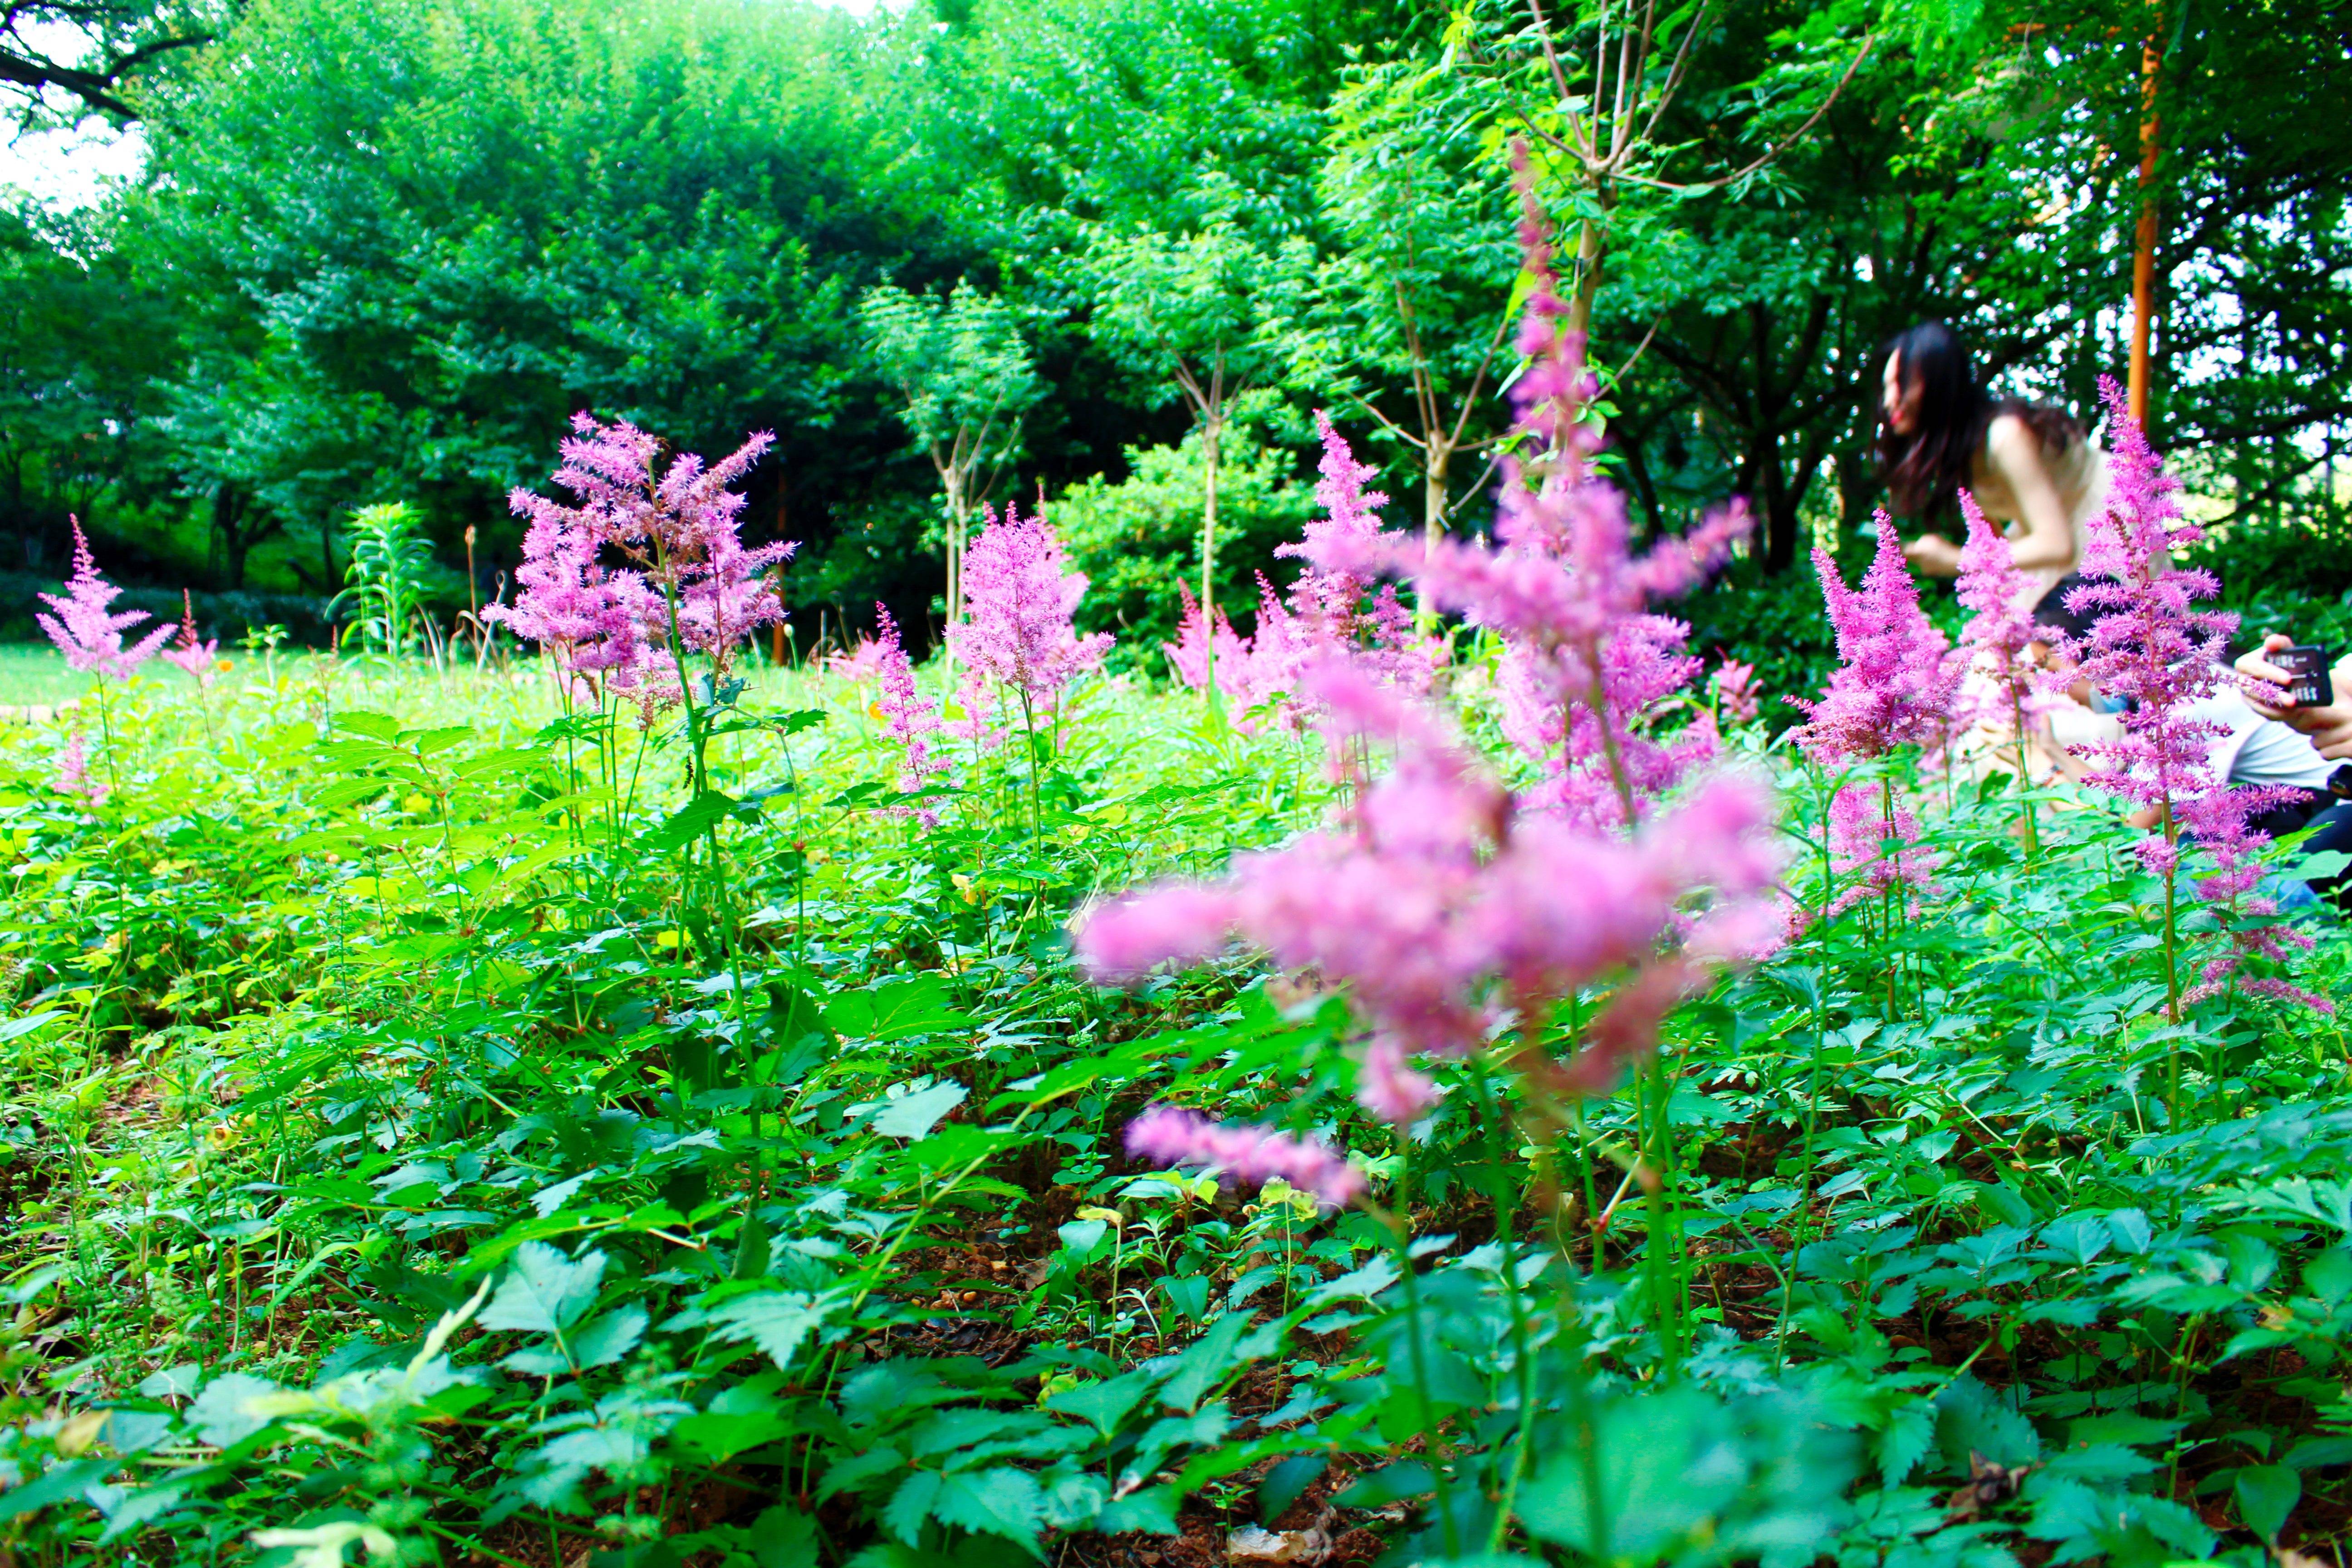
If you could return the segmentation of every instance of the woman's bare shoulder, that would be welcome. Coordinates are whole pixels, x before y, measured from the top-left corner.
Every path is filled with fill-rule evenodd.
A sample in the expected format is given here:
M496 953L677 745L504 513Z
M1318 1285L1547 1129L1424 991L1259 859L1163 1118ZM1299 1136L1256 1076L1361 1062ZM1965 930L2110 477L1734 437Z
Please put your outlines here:
M2041 437L2027 420L2015 412L2004 411L1995 415L1987 425L1987 447L1998 462L2017 456L2030 456L2038 459L2045 457Z

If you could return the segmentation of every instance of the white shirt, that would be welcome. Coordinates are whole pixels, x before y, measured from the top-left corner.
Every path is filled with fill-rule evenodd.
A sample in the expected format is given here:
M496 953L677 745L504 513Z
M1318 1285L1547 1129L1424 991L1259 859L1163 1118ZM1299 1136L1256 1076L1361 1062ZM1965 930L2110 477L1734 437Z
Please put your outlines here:
M2234 685L2227 685L2186 709L2189 717L2224 727L2228 733L2210 740L2208 760L2213 777L2242 784L2286 785L2325 793L2334 765L2322 756L2311 739L2279 721L2266 719L2255 711Z

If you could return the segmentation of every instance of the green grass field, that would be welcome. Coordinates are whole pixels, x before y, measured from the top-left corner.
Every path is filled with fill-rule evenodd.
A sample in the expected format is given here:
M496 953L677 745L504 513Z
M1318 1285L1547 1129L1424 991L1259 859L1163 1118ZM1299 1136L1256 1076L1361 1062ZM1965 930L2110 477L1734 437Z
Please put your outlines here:
M89 689L90 677L68 669L61 655L47 644L0 644L0 706L51 704L81 695Z

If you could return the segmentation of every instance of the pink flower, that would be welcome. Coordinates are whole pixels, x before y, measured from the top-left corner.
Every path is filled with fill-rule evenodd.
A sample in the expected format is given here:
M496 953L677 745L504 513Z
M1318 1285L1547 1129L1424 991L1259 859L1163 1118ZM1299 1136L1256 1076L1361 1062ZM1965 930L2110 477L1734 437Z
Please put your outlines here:
M1085 574L1064 571L1065 554L1057 537L1042 518L1022 519L1010 504L1001 519L989 511L983 531L965 552L961 576L966 618L948 627L950 647L970 672L965 686L966 727L976 734L981 727L978 708L984 680L1026 704L1052 706L1071 679L1099 666L1113 639L1108 634L1077 635L1073 617L1088 584Z
M782 619L782 607L768 573L793 553L791 542L746 550L738 534L744 497L730 489L774 440L772 433L759 432L715 466L688 452L662 464L659 440L624 420L606 426L583 412L575 416L552 479L576 497L570 506L518 489L509 495L512 510L529 520L516 603L484 612L551 652L568 670L592 675L639 703L646 716L678 700L677 653L671 648L673 606L681 649L707 655L720 678L730 668L734 651L752 630ZM607 552L627 565L606 563Z
M904 658L904 651L896 639L894 623L892 642L887 644L874 637L861 635L848 649L831 652L821 660L821 666L827 673L857 684L882 679L886 672L887 663L894 648Z
M1969 534L1959 557L1958 598L1973 613L1961 636L1959 652L1967 667L1980 679L1985 695L1981 711L1961 716L1955 722L1987 722L2014 730L2032 706L2033 666L2027 649L2035 637L2032 616L2036 584L2014 566L2011 543L1983 515L1973 496L1963 489L1958 497Z
M215 677L217 641L199 642L193 616L192 596L184 590L184 619L178 628L178 639L175 645L161 650L159 657L181 669L197 681L201 689L209 688Z
M70 734L57 759L52 783L59 792L85 799L93 806L102 805L110 793L107 785L90 780L88 776L84 736L77 728Z
M1198 691L1209 677L1211 639L1203 625L1202 606L1190 592L1189 585L1180 578L1177 584L1182 606L1176 642L1160 645L1180 684ZM1251 640L1239 636L1222 609L1217 615L1213 644L1215 678L1219 692L1228 704L1245 703L1251 693Z
M1325 1145L1261 1127L1219 1123L1197 1112L1157 1105L1128 1126L1125 1144L1131 1154L1164 1166L1194 1165L1208 1167L1243 1184L1256 1186L1276 1178L1337 1209L1353 1201L1366 1188L1363 1174L1343 1154Z
M2100 577L2069 593L2068 609L2104 608L2088 638L2065 647L2078 666L2043 678L2053 691L2081 679L2105 693L2132 700L2120 740L2079 748L2102 764L2086 775L2092 786L2161 813L2160 829L2137 847L2146 867L2169 880L2182 865L2182 837L2209 851L2216 869L2192 885L2198 896L2217 910L2229 951L2204 964L2200 984L2182 994L2183 1003L2213 994L2252 957L2284 963L2288 947L2308 947L2308 940L2287 927L2256 924L2276 906L2251 894L2262 869L2252 855L2266 839L2247 828L2248 818L2292 795L2268 787L2234 788L2210 772L2209 744L2221 727L2191 716L2190 706L2229 679L2222 663L2237 616L2191 606L2219 593L2211 574L2172 566L2174 557L2203 538L2203 531L2181 515L2174 498L2179 487L2153 451L2116 382L2101 377L2114 435L2108 507L2088 530L2082 568ZM2257 977L2237 981L2242 988L2331 1010L2325 1002L2282 981Z
M1461 1057L1484 1043L1499 1019L1548 1017L1550 1000L1612 973L1670 963L1680 986L1701 972L1693 959L1712 960L1754 936L1744 905L1769 893L1776 867L1767 794L1742 780L1715 780L1631 839L1568 819L1517 816L1509 795L1433 715L1370 673L1343 663L1310 670L1307 694L1319 705L1329 753L1343 760L1373 744L1395 749L1391 771L1360 784L1328 826L1277 850L1237 858L1223 881L1150 890L1093 911L1075 931L1080 960L1100 978L1132 978L1160 961L1204 958L1235 933L1285 968L1345 989L1368 1034L1360 1047L1358 1096L1378 1116L1408 1121L1429 1103L1433 1086L1410 1064L1417 1052ZM1638 1027L1606 1037L1610 1048L1570 1069L1574 1084L1601 1083L1647 1037Z
M1714 752L1716 737L1702 725L1668 739L1653 733L1659 700L1686 684L1699 666L1683 651L1687 626L1648 613L1651 603L1696 586L1749 528L1746 508L1737 503L1636 557L1622 495L1599 479L1591 465L1600 437L1582 416L1598 390L1577 342L1558 326L1566 307L1556 293L1538 215L1530 197L1521 228L1527 267L1535 280L1518 341L1530 363L1513 388L1523 458L1506 458L1496 532L1499 546L1447 537L1430 547L1402 536L1338 529L1308 542L1308 555L1327 573L1373 576L1395 571L1412 578L1423 600L1500 634L1509 652L1504 674L1508 735L1549 776L1528 805L1605 824L1622 824Z
M1760 714L1760 702L1754 685L1755 666L1727 658L1717 668L1715 679L1717 711L1722 721L1733 725L1742 725L1755 721Z
M121 591L99 574L77 516L70 520L74 542L73 568L64 597L41 593L38 597L58 614L37 613L37 621L74 670L123 679L136 667L154 655L174 629L168 622L126 648L121 634L152 618L143 612L110 613L109 606Z
M1810 720L1800 732L1801 745L1818 761L1829 763L1878 756L1900 744L1927 744L1948 725L1960 672L1945 662L1949 643L1924 615L1891 519L1879 511L1877 553L1859 589L1847 588L1828 552L1816 546L1814 559L1843 662L1819 702L1789 698Z
M1362 488L1377 468L1359 461L1325 412L1318 409L1315 421L1324 447L1315 499L1325 513L1305 524L1301 540L1276 547L1276 557L1303 559L1308 564L1291 588L1287 605L1295 643L1305 646L1309 658L1341 650L1358 653L1370 668L1409 689L1424 689L1433 670L1433 651L1421 643L1393 586L1360 574L1343 563L1361 547L1382 538L1378 511L1389 497Z
M1897 889L1906 889L1907 910L1917 913L1920 894L1938 891L1930 875L1936 858L1928 851L1906 847L1918 843L1921 829L1912 810L1898 800L1889 807L1883 785L1853 782L1838 790L1831 804L1827 826L1833 872L1853 878L1827 910L1832 916L1859 902L1885 896Z
M886 720L887 733L905 748L897 785L902 794L919 794L950 765L945 758L932 754L929 738L942 728L937 705L919 695L909 658L903 648L898 628L885 605L877 603L878 635L872 643L880 650L877 658L881 692L876 705ZM936 809L927 805L913 807L913 814L926 829L937 826L940 818Z

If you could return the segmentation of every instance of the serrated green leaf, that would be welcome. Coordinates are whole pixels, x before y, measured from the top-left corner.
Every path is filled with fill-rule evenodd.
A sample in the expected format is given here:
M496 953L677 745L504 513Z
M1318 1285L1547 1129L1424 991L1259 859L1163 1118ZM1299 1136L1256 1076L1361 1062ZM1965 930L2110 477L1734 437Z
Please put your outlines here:
M576 1262L545 1241L526 1241L517 1249L510 1270L478 1321L483 1329L551 1333L570 1325L593 1302L606 1261L604 1254L595 1250Z

